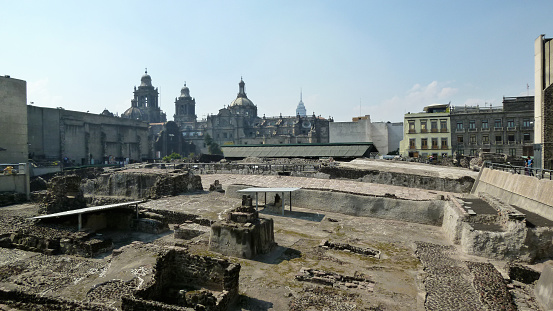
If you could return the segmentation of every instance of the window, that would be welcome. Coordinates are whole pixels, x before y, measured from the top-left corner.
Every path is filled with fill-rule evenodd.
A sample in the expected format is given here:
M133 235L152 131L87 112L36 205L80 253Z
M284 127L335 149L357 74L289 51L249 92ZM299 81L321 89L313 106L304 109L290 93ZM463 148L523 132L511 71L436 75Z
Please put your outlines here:
M441 148L444 149L448 149L448 139L446 138L441 138Z
M447 120L440 120L440 130L441 132L445 132L449 131L447 129Z
M515 123L514 120L510 119L512 120L508 120L507 123L507 127L509 128L513 128L515 127Z
M457 127L455 127L459 130L463 130L463 122L457 122Z
M508 142L512 143L515 142L515 135L513 134L509 134L508 137Z
M426 138L422 138L421 141L421 149L428 149L428 139Z
M503 153L503 149L501 148L497 148L496 151L496 153L501 153L499 154Z
M516 148L510 148L509 151L509 155L514 156L516 156Z
M530 133L524 133L523 135L523 139L525 142L529 142L531 141L531 137Z
M482 120L482 126L481 124L482 129L488 129L488 120Z
M529 119L524 119L523 122L523 127L528 128L533 127L533 122Z
M469 129L476 129L476 121L474 120L470 120L469 123Z
M431 130L432 132L436 132L438 131L437 126L437 120L431 120Z
M456 152L460 155L464 155L464 150L462 149L460 149Z
M227 132L223 133L223 138L227 138L227 133L225 133Z
M426 133L427 131L427 120L421 120L420 123L421 133Z
M409 133L415 133L415 122L414 120L410 120L408 121L409 127Z
M438 149L438 138L432 138L432 148L434 149Z
M409 139L409 149L416 149L416 141L413 137L412 139Z
M476 149L470 149L470 156L472 156L476 155L477 151Z
M462 135L458 135L457 138L457 142L462 144L464 141L464 136Z
M474 135L470 135L470 143L472 144L476 144L477 141L476 136L477 135L472 134Z
M483 135L482 138L482 143L485 144L489 144L489 135Z
M498 143L502 142L502 136L500 135L496 135L495 138L496 143Z
M501 128L502 126L502 120L500 119L495 119L494 126L496 128Z

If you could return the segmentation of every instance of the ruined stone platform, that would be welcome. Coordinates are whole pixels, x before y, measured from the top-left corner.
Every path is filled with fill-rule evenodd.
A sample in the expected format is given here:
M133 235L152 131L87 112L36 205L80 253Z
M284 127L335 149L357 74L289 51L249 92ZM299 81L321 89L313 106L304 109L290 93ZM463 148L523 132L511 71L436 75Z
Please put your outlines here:
M461 194L452 194L448 192L419 189L380 184L373 184L350 180L321 179L302 177L267 175L248 175L226 174L206 174L201 176L203 185L208 185L216 180L220 181L224 188L230 184L238 184L256 187L301 187L302 189L329 190L355 194L381 196L392 195L400 199L419 201L435 200L438 195L452 195L461 196Z

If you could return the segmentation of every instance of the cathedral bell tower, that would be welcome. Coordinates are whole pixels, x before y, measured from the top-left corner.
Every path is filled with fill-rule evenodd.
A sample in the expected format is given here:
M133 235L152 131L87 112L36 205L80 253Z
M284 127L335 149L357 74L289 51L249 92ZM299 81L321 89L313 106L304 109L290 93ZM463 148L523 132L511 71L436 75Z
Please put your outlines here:
M184 86L181 89L181 93L179 97L175 99L175 111L174 120L181 128L185 128L185 124L195 123L197 119L195 112L195 99L190 96L190 92L185 82Z

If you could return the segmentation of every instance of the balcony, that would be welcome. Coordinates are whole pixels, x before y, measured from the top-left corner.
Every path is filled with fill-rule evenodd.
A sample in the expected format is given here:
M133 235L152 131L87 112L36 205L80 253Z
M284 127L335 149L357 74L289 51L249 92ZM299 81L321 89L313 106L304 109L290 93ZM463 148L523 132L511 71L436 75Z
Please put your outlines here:
M440 148L436 145L434 145L433 144L432 149L436 149L436 150Z
M446 145L445 146L441 146L442 151L443 150L446 150L450 148Z
M471 132L477 132L477 128L469 128L468 131Z
M490 130L490 129L486 127L487 128L481 128L481 131L484 132L489 132Z
M413 129L409 129L408 133L411 134L415 134L416 132L417 131Z
M494 131L503 131L503 127L494 127Z
M410 148L408 149L412 150L416 150L416 146L412 145L408 147Z
M507 131L516 131L517 129L517 127L507 127Z
M455 133L464 133L465 131L465 129L461 129L457 128L455 131Z
M445 131L445 133L449 131L448 130L447 128L443 128L439 130L441 131L440 132L444 133Z
M432 133L437 133L438 131L438 129L436 128L434 128L432 129L431 130Z
M421 129L420 132L423 133L428 133L428 130L426 129Z
M422 151L423 150L427 150L428 148L428 147L426 144L425 146L421 146Z

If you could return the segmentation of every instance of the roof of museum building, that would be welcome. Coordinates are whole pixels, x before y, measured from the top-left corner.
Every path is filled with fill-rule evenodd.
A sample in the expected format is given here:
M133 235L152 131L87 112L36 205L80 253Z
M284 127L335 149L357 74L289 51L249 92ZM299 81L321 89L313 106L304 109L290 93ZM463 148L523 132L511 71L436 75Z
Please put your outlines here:
M323 157L346 158L354 158L368 156L370 152L377 151L372 142L364 142L362 143L327 143L305 144L274 144L252 145L231 145L221 146L224 154L225 158L267 157L279 157L318 158Z

